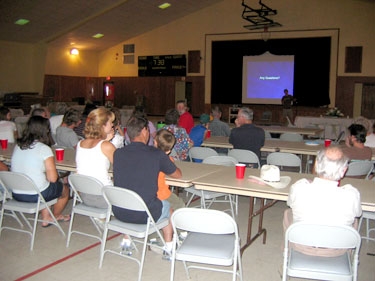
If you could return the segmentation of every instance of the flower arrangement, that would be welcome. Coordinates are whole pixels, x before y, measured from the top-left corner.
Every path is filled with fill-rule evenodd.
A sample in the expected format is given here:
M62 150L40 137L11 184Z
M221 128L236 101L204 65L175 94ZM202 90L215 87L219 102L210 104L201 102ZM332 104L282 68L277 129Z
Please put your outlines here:
M327 112L326 111L326 116L337 117L342 117L345 115L336 107L332 108L329 108Z

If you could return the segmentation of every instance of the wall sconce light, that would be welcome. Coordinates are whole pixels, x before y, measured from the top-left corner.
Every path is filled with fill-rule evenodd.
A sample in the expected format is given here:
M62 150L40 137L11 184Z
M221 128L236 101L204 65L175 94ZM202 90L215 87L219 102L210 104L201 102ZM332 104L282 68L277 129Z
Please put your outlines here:
M78 55L79 53L78 49L74 48L73 47L70 51L70 54L73 55Z

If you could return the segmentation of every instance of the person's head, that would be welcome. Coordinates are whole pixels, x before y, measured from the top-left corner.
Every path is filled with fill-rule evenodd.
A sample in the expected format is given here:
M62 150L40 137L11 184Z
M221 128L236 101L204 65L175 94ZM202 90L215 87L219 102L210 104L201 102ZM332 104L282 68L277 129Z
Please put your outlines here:
M219 106L214 106L211 110L212 115L214 119L220 119L222 114L222 111Z
M250 109L246 107L243 107L239 109L237 116L237 124L239 124L239 125L252 123L253 117L253 110Z
M373 131L372 126L372 122L368 119L362 116L360 116L356 118L353 123L355 124L359 124L363 126L366 129L367 135L371 134Z
M100 107L92 111L91 111L86 120L84 132L85 138L100 139L105 139L107 135L111 132L113 124L115 117L113 112L111 112L108 108Z
M165 124L168 125L176 125L178 124L179 116L179 112L175 109L168 109L165 116Z
M50 146L53 144L51 140L50 124L49 119L45 118L41 116L31 116L28 121L25 129L21 138L17 139L17 143L21 149L25 149L30 148L32 144L36 141L38 141L47 145Z
M361 144L365 143L366 139L367 132L364 126L360 124L351 124L348 128L348 129L350 136L350 144L352 145L355 143L361 143Z
M78 126L81 121L81 114L78 110L71 108L69 109L68 109L64 115L62 122L68 126Z
M288 95L288 89L284 89L284 94L287 95Z
M154 141L154 145L158 148L165 152L167 154L169 154L173 148L174 145L176 141L174 134L169 131L165 129L159 129L161 130L157 131Z
M127 125L127 133L129 137L132 142L135 141L142 142L146 144L148 143L149 137L150 136L148 124L148 120L145 118L133 116L128 120Z
M58 102L57 104L56 102L55 113L57 115L64 115L65 113L68 109L68 107L66 103L64 102Z
M210 121L210 116L207 114L201 114L199 120L200 118L200 123L203 125L205 125L209 123Z
M31 115L32 116L41 116L45 118L48 118L47 115L45 108L36 108L32 110Z
M87 116L88 116L90 112L97 108L97 106L95 104L91 103L87 103L85 106L84 110L83 111L82 115Z
M11 113L9 108L2 106L0 106L0 121L5 120L10 121L11 119Z
M330 180L337 181L344 177L347 169L349 160L344 154L340 148L335 146L331 146L319 151L317 155L314 168L316 173L318 177Z
M180 100L176 102L176 108L179 114L181 115L187 111L188 111L187 109L187 105L185 100Z

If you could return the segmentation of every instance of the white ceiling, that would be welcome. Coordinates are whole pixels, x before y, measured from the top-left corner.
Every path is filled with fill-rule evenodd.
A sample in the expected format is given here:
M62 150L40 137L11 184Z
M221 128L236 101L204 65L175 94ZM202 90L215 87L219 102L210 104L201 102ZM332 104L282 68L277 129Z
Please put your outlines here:
M114 0L0 0L0 40L24 43L47 43L51 46L70 48L72 42L75 46L83 50L100 51L180 18L224 0ZM13 23L20 18L31 20L27 25L19 26ZM172 4L170 8L161 11L157 6L167 1ZM105 36L98 40L91 37L99 32Z

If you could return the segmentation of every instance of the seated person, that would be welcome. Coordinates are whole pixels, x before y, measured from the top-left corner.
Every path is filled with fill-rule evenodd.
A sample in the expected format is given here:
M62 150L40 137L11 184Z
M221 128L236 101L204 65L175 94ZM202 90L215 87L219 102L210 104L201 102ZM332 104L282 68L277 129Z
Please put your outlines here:
M189 135L189 136L192 140L194 142L194 146L201 146L201 145L206 138L207 131L209 126L210 118L211 117L207 114L202 114L200 117L200 124L197 125L193 127Z
M63 118L65 113L68 109L68 107L66 103L64 102L58 102L52 110L50 110L51 114L50 120L51 128L51 133L54 139L55 139L56 131L57 127L59 127L62 123Z
M57 146L61 146L69 148L76 148L79 138L77 134L75 133L73 129L78 126L81 122L81 114L78 110L71 108L70 108L64 115L62 122L62 123L56 130L56 134L55 138Z
M157 196L159 200L167 200L170 204L172 211L185 207L184 201L174 193L171 192L169 185L166 184L165 175L162 171L161 173L160 171L158 179L158 187ZM157 133L154 142L156 147L162 150L168 155L171 151L176 141L175 137L172 133L165 129L160 129ZM169 158L173 161L172 157Z
M85 139L78 142L76 150L76 159L77 173L80 174L93 177L99 180L104 185L114 185L108 172L111 164L113 163L113 155L116 148L114 146L109 140L113 135L112 123L115 118L114 113L103 107L101 107L90 112L84 131ZM107 204L103 196L94 196L86 194L81 194L81 196L87 205L100 208L106 208Z
M83 139L84 138L84 134L83 131L85 127L86 120L88 116L91 111L97 108L98 107L94 104L90 102L86 103L86 104L81 117L81 122L78 126L73 129L74 131L78 136L79 137Z
M209 127L211 132L211 136L229 136L231 131L229 126L228 123L226 123L220 120L222 115L222 111L221 110L218 106L214 106L211 110L211 113L213 117L213 119L210 123Z
M242 149L249 150L257 154L258 158L261 159L261 154L260 149L264 146L265 138L265 133L263 129L255 126L253 123L253 111L247 107L243 107L239 109L235 123L237 127L232 129L230 134L229 141L233 146L234 149Z
M355 124L359 124L365 127L366 131L367 131L366 138L364 145L368 147L375 147L375 136L374 132L375 124L373 125L371 121L368 119L362 116L360 116L356 118L353 123Z
M57 203L53 205L53 213L58 221L66 221L70 220L70 215L64 216L62 213L69 199L69 190L68 186L59 181L55 163L54 153L51 148L50 127L49 119L39 116L31 116L28 121L26 128L22 137L18 139L12 155L11 164L11 170L14 172L24 173L30 177L39 189L46 201L49 201L57 198ZM36 202L40 199L37 194L22 194L21 191L13 190L13 198L18 201L27 202ZM42 209L41 214L43 221L42 226L47 227L52 219L47 209Z
M348 127L349 133L345 141L345 146L342 147L343 153L351 160L371 160L372 156L372 152L371 148L365 146L366 136L367 132L364 126L359 124L353 124Z
M348 159L340 148L336 146L330 146L318 152L315 164L315 172L317 176L311 182L306 179L299 180L291 186L287 204L292 208L285 211L283 224L285 232L289 225L295 222L305 222L321 224L337 224L357 227L357 219L362 214L360 194L356 188L349 184L340 187L340 181L344 176L348 167ZM342 251L294 245L295 249L306 254L324 256L334 256L341 255Z
M194 121L193 117L189 111L189 109L185 100L180 100L176 102L176 109L178 112L180 116L178 122L178 126L185 129L188 134L189 134L191 130L194 126Z
M127 132L130 138L131 143L115 151L114 155L113 172L114 186L131 189L142 197L155 221L170 217L171 213L169 202L165 200L161 201L157 198L158 184L157 184L159 173L162 172L173 178L181 178L181 172L163 151L154 147L147 145L149 139L148 120L135 116L130 118L127 124ZM115 217L124 222L144 224L148 218L146 212L138 212L113 206L112 210ZM163 234L166 245L165 251L170 253L172 248L172 237L173 231L171 223L170 223L162 229ZM144 175L147 170L147 176Z
M174 159L175 160L179 160L183 161L188 159L188 152L190 148L194 145L193 141L190 138L185 129L178 126L179 114L177 110L175 109L171 109L166 112L165 119L165 124L166 124L163 128L173 133L176 139L176 142L173 149L175 151L177 155Z
M150 133L150 137L147 145L154 146L154 139L156 135L156 131L157 131L153 123L149 119L148 122L148 126ZM144 111L136 110L133 114L132 116L139 117L147 119L147 115ZM127 133L125 135L126 143L130 143L130 139Z
M115 118L113 122L114 136L110 141L115 147L116 148L120 148L124 146L125 139L125 135L123 130L121 126L121 113L119 109L114 107L110 110L114 113Z
M18 136L16 124L12 121L11 120L11 113L8 107L0 106L0 139L7 139L9 143L14 143Z

